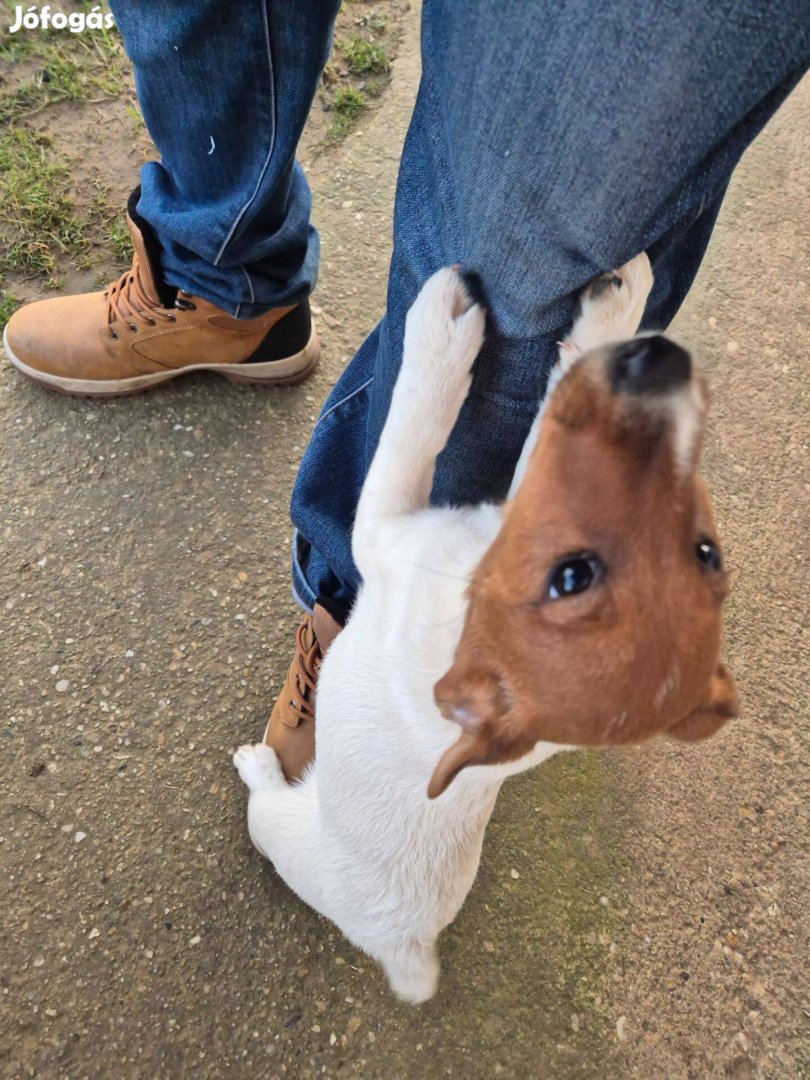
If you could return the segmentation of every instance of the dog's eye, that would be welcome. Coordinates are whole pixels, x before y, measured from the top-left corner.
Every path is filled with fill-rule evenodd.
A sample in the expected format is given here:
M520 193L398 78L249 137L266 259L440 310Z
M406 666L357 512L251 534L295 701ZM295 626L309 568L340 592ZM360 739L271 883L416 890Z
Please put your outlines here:
M696 552L697 558L701 565L707 569L714 571L721 571L723 567L722 557L718 546L713 540L704 537L696 543Z
M589 554L583 554L566 558L556 566L551 575L548 588L548 595L550 599L557 600L582 593L593 585L603 573L604 567L597 555Z

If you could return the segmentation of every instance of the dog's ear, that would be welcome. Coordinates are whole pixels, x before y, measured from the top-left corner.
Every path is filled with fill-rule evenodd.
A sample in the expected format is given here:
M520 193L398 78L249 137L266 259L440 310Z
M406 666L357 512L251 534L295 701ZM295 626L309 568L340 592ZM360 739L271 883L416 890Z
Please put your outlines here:
M705 739L716 733L728 720L738 716L738 699L735 684L730 672L725 664L720 663L710 681L704 702L667 731L668 735L680 741L691 742Z
M452 781L462 769L469 765L485 763L487 752L487 740L481 738L480 733L464 731L456 742L452 744L442 756L432 774L427 791L428 799L434 799L443 793Z
M472 765L493 765L514 760L522 756L531 749L535 741L517 733L513 735L494 731L494 725L487 724L477 729L465 729L457 740L444 753L435 768L428 786L428 798L433 799L442 794L462 769Z

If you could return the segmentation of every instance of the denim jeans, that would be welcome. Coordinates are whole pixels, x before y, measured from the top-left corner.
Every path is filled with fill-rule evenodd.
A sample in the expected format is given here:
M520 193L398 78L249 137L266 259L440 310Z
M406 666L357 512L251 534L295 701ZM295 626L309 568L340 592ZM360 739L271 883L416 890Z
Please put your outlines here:
M744 150L810 65L810 21L805 0L669 0L639 4L585 0L423 0L422 79L399 170L386 312L338 381L317 422L293 489L294 593L309 608L319 595L350 604L360 582L349 542L358 495L386 415L401 359L405 315L424 280L439 267L458 262L475 278L489 313L487 340L475 366L472 390L437 469L432 501L449 505L504 497L561 339L571 322L575 293L592 277L647 249L656 277L644 324L664 329L677 311L697 272L732 172ZM244 316L300 298L314 285L318 239L309 222L310 197L293 153L327 53L337 3L269 1L242 5L118 1L113 6L135 66L141 105L164 162L144 167L140 211L162 239L166 278Z
M295 304L310 294L317 280L319 237L310 221L311 197L307 181L295 158L296 147L331 48L332 29L341 0L226 0L112 0L111 6L135 70L136 88L144 120L163 160L143 166L138 214L154 227L162 248L162 270L168 283L199 295L238 317L251 318L277 306Z

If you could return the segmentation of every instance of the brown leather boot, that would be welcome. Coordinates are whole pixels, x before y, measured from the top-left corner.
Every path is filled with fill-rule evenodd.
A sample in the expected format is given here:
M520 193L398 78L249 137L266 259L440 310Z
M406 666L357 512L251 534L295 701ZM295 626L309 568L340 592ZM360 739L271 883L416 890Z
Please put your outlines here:
M28 304L11 316L2 339L9 360L25 375L47 387L72 395L114 397L140 392L190 371L214 371L235 382L283 385L303 381L316 367L321 353L307 300L295 306L277 308L253 319L236 319L211 303L186 292L168 288L161 282L154 245L147 233L128 215L135 252L130 270L103 292L55 298Z
M307 765L315 759L315 711L318 675L323 657L342 628L341 624L319 603L315 603L313 615L305 614L296 634L296 649L285 683L273 709L265 731L263 742L272 747L278 756L283 772L289 781L300 779Z

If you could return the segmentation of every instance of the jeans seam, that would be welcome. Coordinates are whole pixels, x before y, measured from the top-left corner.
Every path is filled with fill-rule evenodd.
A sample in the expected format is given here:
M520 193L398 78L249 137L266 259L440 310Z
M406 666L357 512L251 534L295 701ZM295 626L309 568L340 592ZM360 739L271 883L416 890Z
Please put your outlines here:
M269 90L271 98L271 128L270 147L253 192L248 200L239 212L221 247L214 260L214 265L218 267L236 230L245 214L257 198L271 161L275 147L276 135L276 108L274 78L274 71L267 6L264 0L259 0L262 11L262 15L269 72Z
M320 415L315 425L316 429L330 414L367 388L374 382L373 375L353 391L337 402Z

